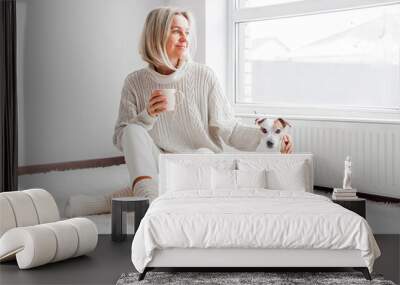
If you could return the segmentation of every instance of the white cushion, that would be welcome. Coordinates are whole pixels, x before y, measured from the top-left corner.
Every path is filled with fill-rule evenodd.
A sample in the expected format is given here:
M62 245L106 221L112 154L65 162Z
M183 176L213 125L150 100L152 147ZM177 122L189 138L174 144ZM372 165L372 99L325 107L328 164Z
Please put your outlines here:
M109 204L106 195L85 195L79 194L81 195L74 195L70 197L66 205L65 212L65 216L69 218L74 217L79 217L89 215L108 213L110 212Z
M99 235L104 234L111 234L111 214L101 214L99 215L93 215L85 216L85 218L87 218L92 221L96 226ZM135 231L134 227L134 223L135 213L133 212L127 212L126 215L126 226L127 226L126 230L128 235L133 235Z
M222 169L218 169L212 168L212 180L213 188L214 192L224 192L228 193L232 191L240 190L242 188L267 188L267 178L265 169L261 170L238 170Z
M212 168L219 169L235 169L235 160L230 158L224 159L219 158L214 154L180 154L179 156L167 155L172 159L162 159L163 153L160 157L160 174L159 193L160 195L168 191L180 191L197 189L202 192L211 191L213 187L212 182ZM191 158L195 156L195 160Z
M237 177L237 188L267 188L267 174L266 176L267 171L265 169L261 169L261 170L256 169L254 170L238 170L236 171Z
M166 187L167 191L182 191L194 189L212 189L211 172L212 168L208 166L196 165L186 165L174 163L170 163L168 168L168 172L167 183Z
M266 169L267 173L267 188L275 190L304 191L313 192L311 179L312 175L311 162L303 159L290 159L290 156L282 155L283 156L278 156L272 159L267 158L253 159L238 159L238 168L241 170L259 170Z
M228 191L226 190L232 191L236 190L236 170L226 169L222 169L212 168L212 179L211 177L212 185L212 189L215 191Z
M304 162L301 162L292 164L289 168L282 165L268 171L267 173L268 189L279 190L304 191L307 191L308 184L305 173L306 173L306 166Z
M74 195L70 196L66 205L64 213L64 216L68 218L102 214L111 213L111 203L112 198L134 196L134 194L130 186L125 188L114 191L108 194L93 194L89 195L83 194ZM153 179L146 179L142 180L135 184L135 189L138 190L137 187L143 183L147 183L143 188L147 191L152 189L148 182L154 183ZM134 193L138 196L147 196L142 193Z

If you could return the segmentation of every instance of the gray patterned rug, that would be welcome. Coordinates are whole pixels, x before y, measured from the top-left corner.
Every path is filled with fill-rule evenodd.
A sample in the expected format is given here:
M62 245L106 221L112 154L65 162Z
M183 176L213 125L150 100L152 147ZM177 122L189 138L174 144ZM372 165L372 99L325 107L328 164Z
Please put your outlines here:
M139 273L132 273L122 274L116 284L117 285L155 284L159 285L170 284L174 285L195 284L231 285L236 284L265 284L272 285L313 284L341 285L354 284L363 284L396 285L392 281L384 280L381 275L372 275L373 281L366 280L361 272L148 272L144 280L138 281Z

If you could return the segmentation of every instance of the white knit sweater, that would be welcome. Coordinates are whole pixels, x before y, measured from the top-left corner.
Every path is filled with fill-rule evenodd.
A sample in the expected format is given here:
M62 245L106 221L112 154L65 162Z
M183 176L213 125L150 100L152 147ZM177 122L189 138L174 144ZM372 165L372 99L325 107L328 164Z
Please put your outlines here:
M123 86L118 117L113 138L113 144L122 151L121 139L123 128L129 124L140 124L146 128L157 146L164 151L174 153L180 153L193 152L200 148L206 148L216 153L222 152L221 138L227 144L241 150L252 151L256 149L261 139L261 133L256 126L248 126L241 123L235 118L233 110L227 99L222 93L218 80L212 70L204 65L192 62L187 62L171 75L163 75L148 67L134 72L128 75ZM176 109L172 112L165 112L156 117L151 117L147 111L146 106L153 89L174 88L179 90Z

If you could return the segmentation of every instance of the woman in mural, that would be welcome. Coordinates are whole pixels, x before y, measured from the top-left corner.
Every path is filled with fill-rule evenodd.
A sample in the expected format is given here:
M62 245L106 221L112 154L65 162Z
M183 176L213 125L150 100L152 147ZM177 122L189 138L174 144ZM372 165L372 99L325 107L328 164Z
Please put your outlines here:
M123 151L128 168L131 180L132 189L137 196L144 196L154 199L158 192L158 157L160 153L186 153L201 152L218 153L223 151L223 142L239 150L254 151L257 147L261 138L261 132L257 127L245 125L237 121L231 106L227 99L222 92L216 76L208 66L191 61L191 55L195 48L194 22L193 18L189 12L173 8L159 8L150 12L146 20L142 34L140 46L140 53L144 61L148 62L148 67L136 71L128 75L123 86L118 117L113 140L116 147ZM292 153L293 146L291 138L287 135L282 142L281 153Z

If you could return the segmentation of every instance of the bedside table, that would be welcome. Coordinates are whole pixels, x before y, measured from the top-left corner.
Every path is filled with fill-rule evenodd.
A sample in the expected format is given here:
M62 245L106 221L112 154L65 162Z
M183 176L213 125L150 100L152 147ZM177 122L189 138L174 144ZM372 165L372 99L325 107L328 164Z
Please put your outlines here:
M333 202L340 205L345 208L354 212L361 216L361 217L366 218L366 199L356 198L354 199L348 200L332 199Z
M121 241L125 240L127 236L126 232L127 225L126 216L126 212L135 212L135 216L134 229L136 233L140 223L146 212L149 206L149 199L142 197L121 197L117 198L112 198L112 214L111 212L112 219L112 241Z

